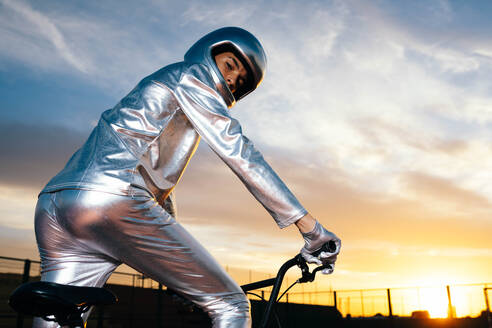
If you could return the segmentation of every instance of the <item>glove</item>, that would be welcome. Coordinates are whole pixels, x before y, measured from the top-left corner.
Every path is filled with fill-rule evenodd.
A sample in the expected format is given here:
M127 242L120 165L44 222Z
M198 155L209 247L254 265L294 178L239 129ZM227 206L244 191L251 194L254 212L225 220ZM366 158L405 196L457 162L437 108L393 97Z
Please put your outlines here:
M318 265L329 265L329 267L322 270L322 274L331 274L334 269L334 265L341 247L341 241L335 234L325 229L317 220L314 229L310 232L306 233L302 233L305 243L305 244L300 253L308 263L314 263ZM336 246L333 252L321 251L319 255L314 256L313 253L321 249L324 244L330 242Z

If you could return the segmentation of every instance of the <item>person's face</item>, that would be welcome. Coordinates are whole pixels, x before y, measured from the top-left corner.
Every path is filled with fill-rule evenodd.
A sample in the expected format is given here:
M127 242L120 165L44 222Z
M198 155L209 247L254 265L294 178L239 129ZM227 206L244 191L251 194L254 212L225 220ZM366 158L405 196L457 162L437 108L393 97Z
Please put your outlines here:
M227 84L232 94L245 84L247 79L247 71L239 59L231 52L224 52L215 56L215 60L216 64Z

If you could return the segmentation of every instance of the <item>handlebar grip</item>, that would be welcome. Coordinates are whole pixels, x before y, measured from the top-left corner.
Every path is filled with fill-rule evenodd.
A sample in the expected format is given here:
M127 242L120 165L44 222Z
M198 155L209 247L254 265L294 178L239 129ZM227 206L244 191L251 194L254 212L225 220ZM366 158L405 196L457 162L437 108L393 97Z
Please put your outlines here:
M335 241L331 240L330 241L324 244L323 245L320 249L310 254L316 257L320 255L321 252L325 252L334 253L336 250L336 245Z

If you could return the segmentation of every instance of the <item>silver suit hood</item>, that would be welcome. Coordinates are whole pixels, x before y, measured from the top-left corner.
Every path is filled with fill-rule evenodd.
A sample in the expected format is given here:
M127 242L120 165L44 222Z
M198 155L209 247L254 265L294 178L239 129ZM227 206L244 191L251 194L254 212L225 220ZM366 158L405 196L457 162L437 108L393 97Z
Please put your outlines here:
M243 29L236 27L225 27L214 31L206 35L196 42L187 52L184 57L185 62L203 64L207 66L211 69L216 87L229 108L233 106L236 102L257 88L263 79L265 72L267 62L265 53L262 46L255 36ZM249 88L236 91L236 94L232 95L215 62L213 52L218 46L230 46L233 51L238 55L248 70L250 79Z

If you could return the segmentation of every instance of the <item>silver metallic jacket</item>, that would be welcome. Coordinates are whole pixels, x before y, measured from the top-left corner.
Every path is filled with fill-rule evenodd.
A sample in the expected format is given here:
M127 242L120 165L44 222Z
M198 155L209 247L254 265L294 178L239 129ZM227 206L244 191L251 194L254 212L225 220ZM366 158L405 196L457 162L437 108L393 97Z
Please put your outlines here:
M42 192L52 192L65 189L95 190L124 195L147 192L173 215L173 205L170 195L179 180L202 138L235 173L255 197L274 218L279 227L283 228L295 222L307 213L295 197L268 164L250 140L243 135L239 122L230 116L228 106L217 87L217 74L203 63L181 62L166 67L145 78L112 109L105 111L87 141L72 157L63 170L49 182Z

